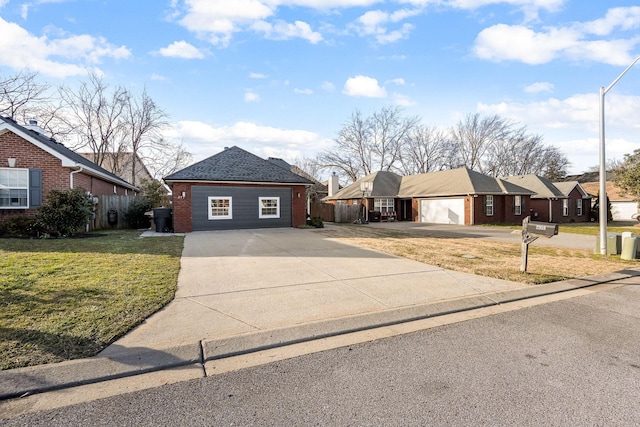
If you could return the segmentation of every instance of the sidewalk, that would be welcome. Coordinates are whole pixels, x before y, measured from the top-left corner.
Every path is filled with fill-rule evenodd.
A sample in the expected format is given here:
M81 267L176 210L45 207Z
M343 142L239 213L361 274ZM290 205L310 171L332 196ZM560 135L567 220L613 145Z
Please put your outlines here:
M640 271L632 270L576 280L533 286L461 273L345 244L326 238L313 230L303 230L291 228L190 233L186 235L175 299L137 328L92 358L0 372L0 399L109 380L177 367L197 365L202 367L201 377L206 375L206 362L270 348L490 306L640 276Z

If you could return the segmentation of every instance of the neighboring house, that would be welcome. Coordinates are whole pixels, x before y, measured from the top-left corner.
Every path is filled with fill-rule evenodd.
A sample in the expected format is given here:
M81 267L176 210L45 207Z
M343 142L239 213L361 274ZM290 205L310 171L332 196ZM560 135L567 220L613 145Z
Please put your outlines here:
M45 135L44 130L37 126L35 121L28 126L22 126L8 118L0 117L0 221L17 216L35 216L36 211L53 189L62 191L75 188L82 188L95 196L104 195L134 195L138 188L109 172Z
M297 227L306 224L306 187L311 186L313 182L282 167L237 147L230 147L217 154L163 178L172 190L173 204L173 227L175 232L283 227Z
M632 220L632 215L638 212L638 202L628 195L622 193L621 189L615 185L613 172L606 172L606 192L611 204L611 211L614 221L627 221ZM592 204L598 200L599 190L600 186L599 181L599 172L589 172L582 174L569 176L565 179L570 180L578 181L586 192L592 196Z
M560 223L569 222L584 222L589 221L590 197L577 181L554 183L541 176L530 174L505 177L504 180L528 189L535 193L531 198L530 213L531 219L536 221Z
M153 182L154 178L138 155L131 152L119 152L121 153L106 154L101 167L128 182L138 186L144 181ZM96 153L78 153L82 156L95 163L96 157Z
M622 193L621 189L615 185L613 181L606 181L606 192L610 202L611 202L611 213L614 221L629 221L633 219L632 215L638 212L638 202L630 196ZM582 184L583 188L590 194L593 196L593 200L594 202L598 200L599 188L599 182L587 182Z
M344 188L333 196L329 196L325 200L332 203L363 204L371 211L381 212L382 216L402 220L431 223L471 225L493 223L521 223L528 213L529 199L533 192L508 182L481 174L466 168L455 169L403 177L391 172L377 172L369 175ZM363 182L371 182L372 190L369 195L363 194L362 187Z

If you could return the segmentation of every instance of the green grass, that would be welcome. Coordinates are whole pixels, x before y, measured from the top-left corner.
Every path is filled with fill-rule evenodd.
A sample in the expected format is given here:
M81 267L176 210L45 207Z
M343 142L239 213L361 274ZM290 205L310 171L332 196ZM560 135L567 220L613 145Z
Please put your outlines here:
M0 239L0 269L3 273L0 279L0 370L85 357L93 355L140 323L147 317L171 301L175 294L184 237L140 238L140 232L133 230L107 231L84 238L35 240L25 239Z
M598 236L599 232L599 222L585 222L583 223L563 223L559 224L559 232L566 233ZM607 226L607 231L620 233L628 231L636 234L640 234L640 223L633 221L618 221L614 222L610 222ZM522 225L500 224L488 224L483 226L513 229L522 230Z

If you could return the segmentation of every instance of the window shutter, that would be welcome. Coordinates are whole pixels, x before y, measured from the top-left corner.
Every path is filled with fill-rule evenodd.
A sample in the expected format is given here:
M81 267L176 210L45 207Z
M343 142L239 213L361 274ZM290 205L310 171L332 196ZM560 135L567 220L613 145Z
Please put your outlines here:
M42 169L29 169L29 200L30 208L34 208L42 205L42 200L43 196L42 191Z
M516 204L515 205L516 197L517 196L512 196L512 213L515 214L515 210Z
M487 213L487 200L488 198L485 194L484 198L483 209L483 213L486 217Z

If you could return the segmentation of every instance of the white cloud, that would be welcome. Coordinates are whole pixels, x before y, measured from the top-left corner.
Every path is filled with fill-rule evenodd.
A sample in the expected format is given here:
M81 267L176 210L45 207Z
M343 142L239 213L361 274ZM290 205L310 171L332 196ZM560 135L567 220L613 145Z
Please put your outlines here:
M280 40L285 40L293 38L301 38L308 41L313 44L317 44L324 39L321 34L312 30L308 23L301 21L296 21L292 24L281 20L276 20L273 24L266 21L256 21L251 27L253 30L264 33L265 37L269 39Z
M386 84L393 83L391 84L401 85L405 85L406 82L405 81L403 78L394 78L396 79L392 79L385 82Z
M397 93L393 93L392 97L393 99L393 103L396 105L406 107L413 106L417 104L409 97L405 95Z
M634 52L640 43L640 39L634 31L626 38L621 37L606 39L593 39L593 35L602 37L610 34L616 28L627 31L640 28L640 7L610 9L605 18L585 23L575 23L562 27L545 27L539 31L523 25L513 25L499 24L486 28L479 33L475 41L473 51L478 58L495 61L515 60L528 64L543 64L558 58L565 58L576 61L594 61L618 66L630 63L635 56Z
M483 114L497 114L526 126L529 132L543 135L545 143L556 146L566 153L573 164L572 168L576 174L598 163L599 107L599 96L595 93L590 94L577 94L564 99L550 98L543 101L528 103L515 103L505 102L494 104L479 104L477 110ZM640 146L640 124L637 119L637 111L640 111L640 96L621 95L612 93L606 97L606 114L605 121L607 158L623 159L624 154L630 153Z
M536 82L530 85L529 85L524 88L524 92L529 93L534 93L547 92L552 93L554 88L554 84L547 82Z
M167 79L168 78L160 74L154 73L152 73L150 77L152 81L166 81Z
M386 88L379 86L378 81L374 78L360 75L347 79L344 86L343 93L349 96L367 97L376 98L383 98L387 96Z
M335 85L332 83L328 81L323 81L325 82L322 82L321 86L320 86L322 90L329 92L334 92L335 90Z
M249 78L254 79L266 79L267 77L265 74L252 72L249 74Z
M187 149L194 157L195 162L211 156L222 150L226 146L238 146L264 158L271 156L278 157L291 161L303 155L308 155L310 146L320 150L333 144L332 139L324 138L313 132L302 130L281 129L243 121L239 121L232 125L217 127L198 121L179 121L167 132L166 137L171 140L182 141Z
M131 56L130 50L124 46L117 47L107 42L105 38L86 35L57 35L56 39L45 35L37 37L29 33L17 24L8 22L0 17L0 65L19 70L27 68L55 78L62 78L86 74L88 68L101 63L104 58L125 59Z
M380 10L376 10L368 11L358 18L352 25L360 35L367 36L374 36L379 44L385 44L392 43L407 37L414 27L413 25L406 23L399 28L391 31L388 28L388 24L395 24L409 17L414 16L423 12L417 9L410 10L403 9L390 13Z
M245 91L244 97L244 101L249 103L250 102L259 102L260 100L260 95L250 90L247 91Z
M526 21L532 21L537 19L539 10L546 10L550 12L555 12L560 10L567 0L451 0L446 3L453 7L468 10L474 10L486 6L501 4L507 4L519 8L524 13ZM409 0L408 3L420 3L420 0Z
M301 89L295 88L294 91L294 93L298 94L309 95L313 94L313 90L309 89L310 88Z
M176 41L164 48L159 49L159 54L166 57L171 57L187 59L200 59L204 58L204 54L197 48L189 43L185 41Z

